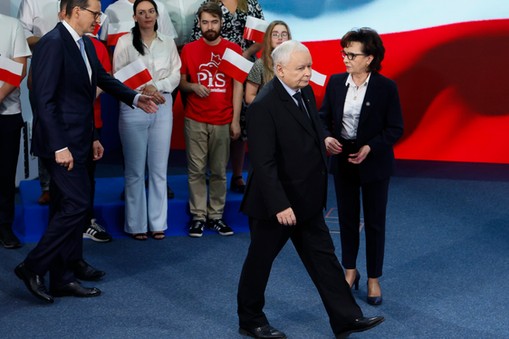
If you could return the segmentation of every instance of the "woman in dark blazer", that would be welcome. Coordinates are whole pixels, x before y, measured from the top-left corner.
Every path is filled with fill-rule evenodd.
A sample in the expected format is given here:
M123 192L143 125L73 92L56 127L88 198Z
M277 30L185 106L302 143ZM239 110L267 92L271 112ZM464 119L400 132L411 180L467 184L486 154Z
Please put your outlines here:
M392 174L394 158L393 145L403 135L403 122L398 92L395 82L379 74L385 51L382 40L375 30L368 28L362 28L347 32L341 40L343 62L346 67L346 73L333 75L328 83L320 114L325 134L325 146L328 153L332 155L331 164L331 171L334 177L338 208L342 249L342 263L345 268L345 277L348 283L358 289L360 275L356 267L356 262L359 246L361 201L364 215L364 221L368 282L368 304L379 305L383 300L378 278L382 275L385 240L385 224L389 179Z

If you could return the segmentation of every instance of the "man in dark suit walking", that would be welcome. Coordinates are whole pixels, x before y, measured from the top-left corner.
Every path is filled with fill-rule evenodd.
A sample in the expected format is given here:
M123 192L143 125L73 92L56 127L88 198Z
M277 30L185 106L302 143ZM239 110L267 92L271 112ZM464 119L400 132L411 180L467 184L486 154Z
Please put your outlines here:
M141 95L131 90L105 72L99 62L92 43L85 34L93 31L101 16L101 4L99 0L68 0L65 19L40 40L34 52L32 63L32 97L34 108L32 152L41 158L49 171L52 179L51 184L50 220L47 229L38 244L15 270L16 275L23 280L29 291L37 297L52 304L54 296L66 296L89 297L101 295L98 288L86 288L80 285L73 273L73 264L82 258L82 237L83 227L87 220L87 212L90 206L90 183L87 170L87 161L92 157L95 161L101 158L104 150L94 133L93 108L97 86L126 103L140 107L149 113L157 111L157 107L150 97ZM50 272L50 293L44 283L44 274Z
M326 156L313 93L309 84L312 60L308 48L296 41L287 41L275 49L272 55L276 77L263 88L249 108L247 114L248 143L252 168L250 172L241 210L248 215L251 234L251 242L240 279L238 293L238 310L240 333L257 338L286 338L285 334L270 325L263 311L265 290L273 261L287 241L291 239L307 271L318 290L330 319L331 328L337 337L347 337L350 333L367 330L381 323L382 317L365 318L355 301L345 280L342 268L335 254L335 249L323 216L327 193L327 175Z

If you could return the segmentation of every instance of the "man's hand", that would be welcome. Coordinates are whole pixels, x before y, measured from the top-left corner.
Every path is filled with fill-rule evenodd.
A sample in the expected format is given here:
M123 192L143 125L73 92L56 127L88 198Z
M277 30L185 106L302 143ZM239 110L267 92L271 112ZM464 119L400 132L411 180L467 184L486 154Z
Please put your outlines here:
M232 120L232 123L230 125L230 135L232 140L236 140L240 137L241 131L240 124L237 122L233 122Z
M158 109L158 107L154 102L151 97L143 94L141 95L140 95L138 100L137 107L138 107L147 113L156 113Z
M67 168L68 172L72 170L74 165L74 161L71 152L67 148L59 152L55 152L55 159L56 163Z
M98 160L102 158L104 153L104 149L102 145L99 140L95 140L93 143L93 159L94 161Z
M154 85L146 85L142 90L142 94L146 95L151 97L153 102L158 105L163 104L167 101L166 100L165 98L158 90Z
M192 86L192 90L195 94L201 98L203 98L208 97L210 93L210 89L200 84L193 84Z
M361 147L357 153L351 154L349 156L348 161L353 164L359 164L363 162L371 150L369 145L365 145Z
M334 155L338 154L342 152L342 144L336 139L332 137L328 137L324 140L326 151L331 154Z
M296 225L297 221L294 213L292 208L290 207L276 214L277 219L280 224L283 225L288 226L292 226Z

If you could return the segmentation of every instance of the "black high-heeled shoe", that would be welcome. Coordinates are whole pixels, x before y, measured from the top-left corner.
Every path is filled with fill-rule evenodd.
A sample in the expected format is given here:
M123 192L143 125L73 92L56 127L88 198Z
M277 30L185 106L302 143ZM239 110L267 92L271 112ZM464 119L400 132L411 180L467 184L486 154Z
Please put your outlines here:
M382 295L378 296L369 296L368 294L367 298L368 305L369 304L375 306L381 305L383 300ZM368 288L368 292L369 294L369 282L367 286Z
M359 288L360 274L358 270L356 270L356 276L354 282L352 284L351 288L355 289L356 290L360 289Z

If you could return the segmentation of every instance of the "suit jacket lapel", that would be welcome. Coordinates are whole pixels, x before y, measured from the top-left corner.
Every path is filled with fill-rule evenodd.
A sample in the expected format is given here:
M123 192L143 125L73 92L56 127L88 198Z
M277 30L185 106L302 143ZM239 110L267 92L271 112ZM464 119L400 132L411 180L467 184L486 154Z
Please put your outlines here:
M378 85L378 73L372 72L370 78L363 103L362 104L359 120L359 125L361 125L367 118L369 113L369 109L371 106L373 102L374 96L379 92L375 89Z
M314 137L317 135L312 126L311 122L299 108L293 99L288 93L280 82L280 80L274 77L274 84L277 91L284 106L290 113L293 117L308 133Z
M71 60L76 60L74 65L79 68L80 72L83 73L83 79L76 79L76 81L83 81L90 86L86 86L88 91L91 92L93 91L95 94L95 86L91 86L91 82L89 81L88 72L86 65L81 55L79 48L71 35L68 30L64 27L62 23L59 23L58 26L61 32L61 35L64 41L64 47L71 58ZM87 53L88 58L92 68L92 77L94 72L90 59L89 54L90 56L89 48L87 49L87 38L84 39L85 45L85 49Z

